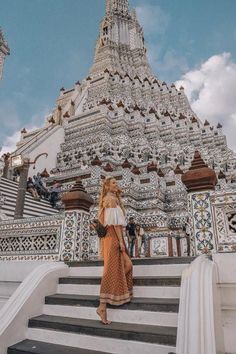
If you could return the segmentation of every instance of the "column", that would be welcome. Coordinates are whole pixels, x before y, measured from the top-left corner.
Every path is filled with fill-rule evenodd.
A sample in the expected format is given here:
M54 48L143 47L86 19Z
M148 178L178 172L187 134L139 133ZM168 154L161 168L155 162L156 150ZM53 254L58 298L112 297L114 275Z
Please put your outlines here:
M216 248L215 243L215 239L213 231L213 224L210 200L210 196L216 185L217 179L215 171L207 167L198 151L196 151L190 169L182 175L182 181L187 188L188 196L188 210L191 216L192 230L193 230L191 242L192 252L197 255L204 254L210 254Z
M27 186L27 182L29 167L29 160L25 158L23 166L20 169L20 175L16 203L14 218L15 219L22 219L23 217L24 210L25 198Z
M90 221L90 217L89 210L93 203L93 200L84 188L80 179L78 179L72 189L61 198L65 206L65 218L63 228L60 254L61 260L68 262L73 261L78 261L85 260L89 259L89 255Z

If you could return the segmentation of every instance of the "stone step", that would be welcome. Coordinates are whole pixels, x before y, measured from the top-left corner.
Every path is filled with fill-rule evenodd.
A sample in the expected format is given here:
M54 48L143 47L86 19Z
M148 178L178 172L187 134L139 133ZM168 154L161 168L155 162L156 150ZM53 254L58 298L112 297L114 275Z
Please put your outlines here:
M52 209L52 211L41 209L42 210L37 209L32 202L32 206L24 209L24 212L23 217L25 218L42 217L56 214L59 211L53 211L55 209ZM14 203L14 207L8 204L4 204L6 205L2 206L2 210L5 214L11 218L14 218L15 209L15 205Z
M133 266L134 265L147 265L166 264L185 264L187 265L191 263L195 258L196 257L158 257L154 258L136 258L132 259ZM71 262L67 262L68 266L71 267L82 267L101 266L103 265L103 261L93 260L95 261L82 261L76 262L78 261Z
M177 276L181 277L183 270L189 265L183 264L160 264L152 265L151 267L148 265L136 265L138 264L134 265L133 270L134 277L143 276L170 276L177 277ZM70 270L69 275L72 276L90 276L101 277L103 272L103 266L91 266L89 267L71 267Z
M174 346L151 343L142 342L134 340L127 340L97 336L95 335L80 334L71 332L58 331L47 329L29 328L27 332L27 338L36 341L48 342L53 344L71 346L69 347L83 348L95 351L99 349L99 350L107 353L120 354L169 354L175 352L175 348Z
M19 286L21 283L22 282L8 281L0 281L0 296L3 297L10 297L15 291Z
M180 286L181 282L181 277L160 277L162 276L156 277L147 276L145 277L136 277L132 280L134 280L134 285L137 286ZM67 277L59 278L59 284L83 284L96 285L100 285L101 281L101 277L77 277L69 276L71 277Z
M178 313L174 312L166 312L148 311L141 309L120 309L120 307L114 308L108 307L108 319L114 322L132 323L137 324L158 326L177 327L178 317ZM69 317L85 319L98 321L98 316L96 312L96 307L75 305L71 306L67 305L57 305L44 305L43 310L44 315ZM98 300L97 305L98 307Z
M31 196L27 195L25 201L25 208L30 208L32 205L36 207L37 208L44 210L53 210L50 205L49 201L43 199L37 200L33 199ZM11 206L15 205L16 201L16 195L12 195L12 193L10 197L7 196L7 193L4 192L3 195L7 197L6 200L7 204Z
M7 184L3 183L0 182L0 190L4 195L10 199L15 198L17 196L18 190L18 185L16 185L12 186L11 183ZM32 201L33 199L32 195L28 192L27 191L25 197L26 201ZM41 203L47 205L48 203L49 202L41 198Z
M58 210L52 208L49 202L43 199L39 200L41 201L34 200L30 193L26 192L24 210L24 217L32 217L45 216L54 214L58 213ZM14 215L18 187L18 183L13 181L1 178L0 181L0 191L6 199L6 203L2 207L3 212L8 216L12 218Z
M0 309L3 307L8 300L9 298L9 296L1 296L0 294Z
M68 317L52 316L43 315L36 317L29 320L29 328L38 328L69 332L80 334L93 335L104 337L121 339L126 340L133 340L141 342L176 346L176 341L177 329L172 327L156 326L113 322L110 326L105 326L99 321L80 319Z
M107 354L107 353L99 351L92 350L88 350L83 348L78 348L60 345L43 342L36 341L30 340L25 340L8 348L7 354L56 354L54 353L61 354Z
M46 214L44 215L54 214L58 213L58 211L52 208L49 204L46 206L39 204L41 203L40 201L32 200L29 204L26 203L24 209L24 214L29 215L33 215L40 214L38 215ZM11 200L13 201L7 201L2 207L2 209L7 211L10 212L14 212L15 210L16 203L16 199Z
M121 310L141 310L146 311L173 312L177 313L179 308L179 300L171 298L170 299L166 298L140 298L134 297L131 302L123 305L118 308ZM82 295L64 294L54 294L56 295L47 296L45 299L45 304L52 305L80 306L93 307L97 307L99 304L99 297L97 296ZM115 307L108 304L108 308L113 308Z
M176 286L134 286L133 293L134 297L153 298L179 298L180 292L180 287ZM57 293L62 294L87 295L99 295L100 291L100 285L80 284L59 284L57 288Z

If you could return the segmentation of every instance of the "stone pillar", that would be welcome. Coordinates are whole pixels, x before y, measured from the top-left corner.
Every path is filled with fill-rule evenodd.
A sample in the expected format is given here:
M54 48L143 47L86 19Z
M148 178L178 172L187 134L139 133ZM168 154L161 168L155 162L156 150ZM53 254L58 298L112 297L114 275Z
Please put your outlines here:
M4 165L3 170L2 177L7 179L8 177L9 179L9 175L10 161L10 153L8 153L3 156L4 160Z
M93 200L90 196L85 190L80 179L77 179L76 183L71 190L62 197L62 200L65 206L65 218L64 222L63 229L60 255L62 260L67 262L74 261L78 261L85 260L89 259L89 255L90 219L89 210L93 203Z
M187 188L188 196L188 210L191 216L193 234L192 235L192 253L198 255L203 253L208 254L215 250L215 238L213 232L213 224L210 201L210 196L216 185L217 179L215 171L207 167L198 151L196 151L190 169L182 175L182 181Z
M27 183L29 167L29 160L25 158L23 166L20 169L20 176L19 180L17 197L16 201L16 205L15 210L14 219L21 219L23 218L25 199L26 191L27 187Z
M5 198L0 191L0 221L3 221L8 219L10 218L6 216L2 209L2 207L5 203Z

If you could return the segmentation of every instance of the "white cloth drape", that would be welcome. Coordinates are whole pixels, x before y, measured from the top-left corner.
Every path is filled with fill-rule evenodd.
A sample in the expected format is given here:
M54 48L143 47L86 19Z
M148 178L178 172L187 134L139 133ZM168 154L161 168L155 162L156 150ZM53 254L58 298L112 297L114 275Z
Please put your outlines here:
M120 206L115 207L117 208L105 208L104 221L104 225L118 225L125 226L127 225L124 214Z
M181 291L180 296L180 305L178 319L177 347L176 350L177 354L215 354L224 353L223 349L218 347L218 343L220 343L219 332L217 327L219 324L216 319L218 310L215 299L216 297L216 265L204 255L199 257L186 269L185 269L182 275Z

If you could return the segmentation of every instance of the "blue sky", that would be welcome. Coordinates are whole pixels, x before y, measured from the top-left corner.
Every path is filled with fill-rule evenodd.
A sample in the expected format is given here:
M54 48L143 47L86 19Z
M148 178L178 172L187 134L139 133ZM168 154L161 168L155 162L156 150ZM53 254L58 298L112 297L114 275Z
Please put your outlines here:
M83 79L86 75L92 62L94 47L98 31L99 22L104 14L104 0L0 0L0 23L11 50L11 55L6 59L3 78L0 84L0 145L10 148L16 136L14 133L23 127L33 127L42 125L46 114L53 108L57 96L61 87L70 87L79 79ZM193 106L203 119L207 118L214 124L220 120L225 123L226 133L231 132L232 127L236 128L236 99L232 95L232 90L236 91L236 0L200 0L196 1L182 0L130 0L131 7L136 7L141 22L144 27L146 43L149 50L149 57L154 71L160 79L170 82L180 80L185 85ZM206 101L206 92L209 98L209 92L204 91L210 84L210 95L218 102L219 91L223 90L221 96L223 101L218 109L213 102ZM217 91L213 89L219 81L219 77L226 87ZM229 136L230 145L235 148L233 141L233 137Z

